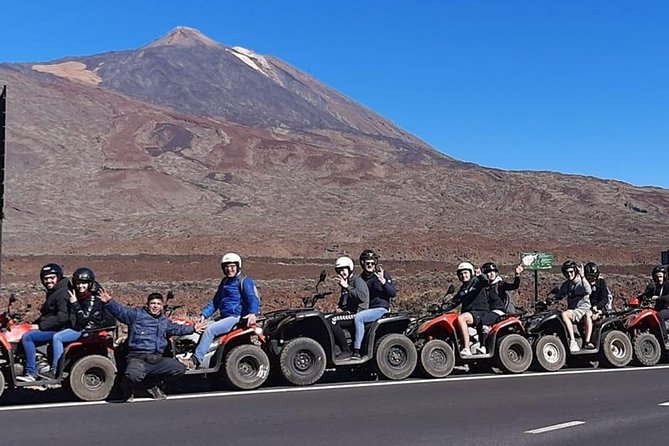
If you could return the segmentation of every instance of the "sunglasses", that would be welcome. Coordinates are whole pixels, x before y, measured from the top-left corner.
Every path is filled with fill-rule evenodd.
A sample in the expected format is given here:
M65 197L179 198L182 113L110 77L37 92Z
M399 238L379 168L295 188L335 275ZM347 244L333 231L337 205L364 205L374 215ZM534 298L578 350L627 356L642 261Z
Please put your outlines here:
M363 263L367 266L372 266L376 265L376 262L372 261L366 261Z

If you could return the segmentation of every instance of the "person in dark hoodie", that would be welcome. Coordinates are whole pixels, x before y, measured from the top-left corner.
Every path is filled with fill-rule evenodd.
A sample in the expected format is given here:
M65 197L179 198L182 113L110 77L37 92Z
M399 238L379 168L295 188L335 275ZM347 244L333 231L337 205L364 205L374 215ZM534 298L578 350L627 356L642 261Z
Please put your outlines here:
M515 269L514 282L505 282L499 274L499 270L496 264L492 262L486 262L481 267L481 271L485 278L486 285L485 290L487 294L490 307L494 311L500 311L505 314L515 313L515 307L512 302L509 292L519 289L520 283L520 275L524 269L522 265L518 265Z
M613 295L608 287L604 278L600 277L600 273L599 266L593 262L589 262L584 265L584 274L591 287L590 301L593 313L593 321L598 318L602 310L612 310Z
M335 263L335 270L336 274L334 281L340 286L340 299L338 305L338 310L347 314L340 316L335 316L331 318L336 343L342 351L342 355L348 355L350 351L343 329L352 327L351 318L347 316L351 314L356 314L369 308L369 290L364 280L359 275L353 275L354 265L353 260L345 255L337 259ZM349 356L354 360L361 359L359 348Z
M663 322L669 320L669 283L667 283L667 267L663 265L659 265L654 267L651 274L652 280L640 297L641 298L646 301L654 303L654 308ZM666 329L663 324L663 329Z
M36 361L36 345L41 345L49 343L57 332L70 326L70 321L68 307L69 296L68 291L68 281L65 277L61 265L50 263L43 266L40 271L40 280L46 291L46 299L40 310L41 316L34 322L33 329L23 335L21 341L24 349L26 361L24 375L16 377L17 381L26 382L33 382L37 380Z
M56 379L58 375L58 367L60 359L64 351L64 343L73 342L80 338L84 331L113 326L115 322L114 318L104 309L104 305L99 298L101 287L95 280L95 274L90 268L78 268L71 276L71 288L69 292L70 316L71 328L67 328L56 333L52 340L52 348L53 352L50 371L38 373L41 377L48 379Z

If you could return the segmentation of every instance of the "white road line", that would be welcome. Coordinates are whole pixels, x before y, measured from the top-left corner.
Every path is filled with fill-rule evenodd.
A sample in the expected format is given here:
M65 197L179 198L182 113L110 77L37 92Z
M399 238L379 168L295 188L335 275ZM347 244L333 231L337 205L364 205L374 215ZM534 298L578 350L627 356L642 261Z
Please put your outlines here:
M525 433L530 434L539 434L551 431L572 427L584 424L586 423L583 421L571 421L563 423L549 426L535 429L531 430L525 431Z
M669 369L668 365L640 368L631 367L619 369L602 369L568 370L553 372L535 372L520 374L471 376L467 375L461 376L453 376L437 379L412 379L400 381L388 381L345 383L339 383L323 385L317 385L306 387L290 387L266 388L244 391L225 391L201 393L173 395L167 397L168 400L180 400L206 398L241 397L262 394L277 394L299 392L312 392L316 391L393 386L412 385L426 385L440 383L502 379L518 379L580 374L599 373L645 372L663 369ZM114 405L118 403L103 401L96 402L73 402L7 406L0 406L0 412L35 409L44 409L104 405L109 404ZM138 403L151 402L154 400L147 398L136 398L130 403Z
M660 403L659 406L662 406L669 407L669 402L663 402L665 403Z

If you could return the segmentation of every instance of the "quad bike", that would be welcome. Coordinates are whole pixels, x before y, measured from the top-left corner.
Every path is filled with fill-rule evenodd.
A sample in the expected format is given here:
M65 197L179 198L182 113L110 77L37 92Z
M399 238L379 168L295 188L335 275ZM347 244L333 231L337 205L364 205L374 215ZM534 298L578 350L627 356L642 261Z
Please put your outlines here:
M588 349L582 348L574 353L569 350L569 338L567 329L562 317L562 310L548 307L556 301L549 299L535 303L535 313L523 317L523 323L534 350L534 360L532 364L532 369L540 371L556 371L565 366L569 357L571 362L580 362L577 360L598 361L608 367L618 368L627 366L632 359L632 344L629 337L626 333L623 324L624 313L613 311L602 312L597 320L593 321L593 329L591 339L594 349ZM578 324L573 324L576 343L580 345L584 344ZM557 293L558 289L553 289L549 295Z
M652 301L639 296L635 298L630 299L628 303L629 310L624 317L624 326L628 333L632 338L634 362L636 365L647 366L651 366L657 364L660 360L669 350L669 336L666 334L669 329L669 321L664 321L659 317L658 312L654 310Z
M79 339L65 345L63 355L60 359L56 379L43 379L33 382L17 382L16 377L23 374L25 361L21 344L21 337L32 328L31 324L22 322L17 314L11 313L11 304L17 300L14 295L10 295L7 310L0 315L0 395L4 392L6 379L9 386L15 388L41 386L55 386L60 385L68 388L79 399L85 401L97 401L106 399L113 387L117 370L114 358L114 346L115 326L83 332ZM37 347L38 370L47 365L47 345Z
M313 308L317 302L333 293L319 291L319 285L325 281L326 274L323 270L316 285L316 294L303 299L304 308L274 311L266 315L264 330L268 340L266 347L270 355L278 364L280 372L284 380L291 384L301 386L311 385L319 380L327 369L347 369L355 372L369 369L384 379L401 380L410 376L416 366L417 354L414 344L404 333L410 322L410 317L406 314L388 313L379 319L365 326L365 333L361 347L361 358L357 359L341 354L335 340L332 318L336 313L325 313ZM336 314L338 319L347 318L353 319L355 315ZM352 337L351 330L344 329L347 338Z
M260 319L258 323L247 327L243 321L233 327L231 331L214 338L199 368L186 370L186 375L206 375L214 386L226 382L236 389L243 390L249 390L257 388L264 384L269 375L270 363L266 353L261 348L265 341ZM198 343L201 334L195 333L189 335L175 336L170 339L169 350L167 354L171 354L175 359L191 357ZM170 315L182 305L171 306L167 305L165 309L167 315L175 323L192 325L194 323L185 317L171 317ZM167 296L168 301L174 297L171 291Z
M479 331L470 327L469 334L472 339L471 349L474 354L464 357L460 355L462 344L461 336L456 327L459 314L449 311L448 303L441 305L434 304L428 309L428 313L415 320L406 334L413 340L420 354L418 369L423 376L431 378L442 378L450 374L457 363L467 364L473 368L480 365L486 368L496 367L505 373L521 373L528 369L532 361L532 348L525 336L525 331L517 315L501 315L499 320L491 326L481 326ZM451 284L445 297L453 293L455 287Z

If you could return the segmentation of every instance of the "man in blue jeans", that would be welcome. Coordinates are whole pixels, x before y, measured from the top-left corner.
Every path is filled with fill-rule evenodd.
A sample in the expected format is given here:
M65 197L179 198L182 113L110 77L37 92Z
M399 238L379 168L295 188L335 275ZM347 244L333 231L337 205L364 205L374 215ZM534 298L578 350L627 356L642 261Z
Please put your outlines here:
M21 340L26 358L24 375L16 377L17 381L24 382L33 382L37 380L36 359L36 345L42 345L51 342L54 336L58 331L70 327L70 321L68 303L69 299L68 288L68 281L63 275L63 268L59 265L52 263L42 266L40 272L40 280L46 291L46 299L40 310L41 314L30 331L24 334Z
M242 318L246 319L246 325L249 326L256 323L257 315L260 310L260 302L255 284L250 277L242 275L242 259L237 253L226 253L221 259L221 267L224 275L213 298L201 311L200 323L209 318L218 310L221 317L218 321L209 324L200 338L193 357L180 359L183 364L190 369L200 367L215 337L229 332Z
M366 283L369 291L369 309L364 310L357 312L354 319L355 329L355 335L352 358L355 359L360 358L360 350L364 336L364 324L376 321L389 311L391 299L396 296L396 291L394 287L390 273L385 271L379 263L379 256L372 250L363 250L359 257L359 261L363 271L360 276Z

